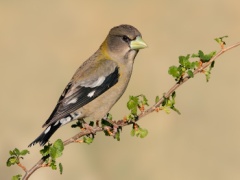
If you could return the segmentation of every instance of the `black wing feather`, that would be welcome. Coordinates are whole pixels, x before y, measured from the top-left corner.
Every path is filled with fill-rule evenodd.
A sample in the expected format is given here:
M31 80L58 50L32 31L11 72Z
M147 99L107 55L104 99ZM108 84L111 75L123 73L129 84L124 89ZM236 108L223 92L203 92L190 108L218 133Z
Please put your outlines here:
M94 87L89 87L79 86L77 91L70 96L65 99L72 99L77 98L77 102L65 105L63 101L67 93L71 88L72 84L70 82L66 88L59 99L59 101L49 118L45 123L43 126L45 126L53 123L60 119L65 117L71 113L82 107L90 102L102 94L117 83L118 82L119 72L118 67L116 67L114 71L106 77L104 81L101 85ZM87 95L92 92L95 91L94 95L91 98Z
M63 100L67 93L70 89L72 85L71 81L66 87L63 92L58 101L58 103L54 109L50 116L43 126L45 126L45 124L48 124L52 118L53 118L56 113L58 109L61 104L62 99Z

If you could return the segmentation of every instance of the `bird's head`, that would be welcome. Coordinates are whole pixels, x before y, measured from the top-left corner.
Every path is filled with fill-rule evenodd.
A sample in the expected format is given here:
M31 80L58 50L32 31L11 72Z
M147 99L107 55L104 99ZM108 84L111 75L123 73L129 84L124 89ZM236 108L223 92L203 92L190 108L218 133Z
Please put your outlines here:
M101 50L106 54L113 60L117 60L123 63L132 63L139 50L147 47L146 43L143 40L140 32L134 27L130 25L122 25L114 27L110 30L110 31L107 37L101 46Z

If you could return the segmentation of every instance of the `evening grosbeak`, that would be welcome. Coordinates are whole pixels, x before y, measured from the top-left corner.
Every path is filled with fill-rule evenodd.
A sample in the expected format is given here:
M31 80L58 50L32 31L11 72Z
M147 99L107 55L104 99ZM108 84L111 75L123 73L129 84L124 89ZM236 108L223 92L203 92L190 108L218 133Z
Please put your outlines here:
M139 50L148 47L142 39L141 33L134 27L130 25L121 25L112 28L104 41L96 52L79 67L61 95L55 108L49 118L42 126L47 128L28 146L32 146L38 143L42 145L47 143L49 139L58 128L74 120L89 117L93 120L97 121L102 119L109 112L112 107L119 99L125 91L130 79L132 72L134 60Z

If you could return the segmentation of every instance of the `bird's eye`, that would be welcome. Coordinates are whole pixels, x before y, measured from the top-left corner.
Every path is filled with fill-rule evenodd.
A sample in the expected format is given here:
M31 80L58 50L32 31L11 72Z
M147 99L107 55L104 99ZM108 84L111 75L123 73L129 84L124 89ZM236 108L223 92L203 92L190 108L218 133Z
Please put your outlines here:
M128 43L131 41L130 38L124 35L122 38L123 40L124 41Z

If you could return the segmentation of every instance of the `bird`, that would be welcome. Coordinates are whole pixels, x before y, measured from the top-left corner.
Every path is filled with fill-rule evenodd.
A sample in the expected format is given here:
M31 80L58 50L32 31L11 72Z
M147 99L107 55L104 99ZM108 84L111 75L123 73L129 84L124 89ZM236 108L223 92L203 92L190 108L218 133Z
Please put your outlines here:
M30 147L38 143L40 146L44 146L55 132L58 129L64 125L75 120L83 119L88 117L94 121L99 121L105 117L106 115L123 94L127 88L132 72L135 58L140 49L146 48L147 44L143 41L141 33L132 25L123 24L112 28L111 28L106 38L95 53L91 56L78 68L62 93L54 109L42 127L46 129L28 146Z

